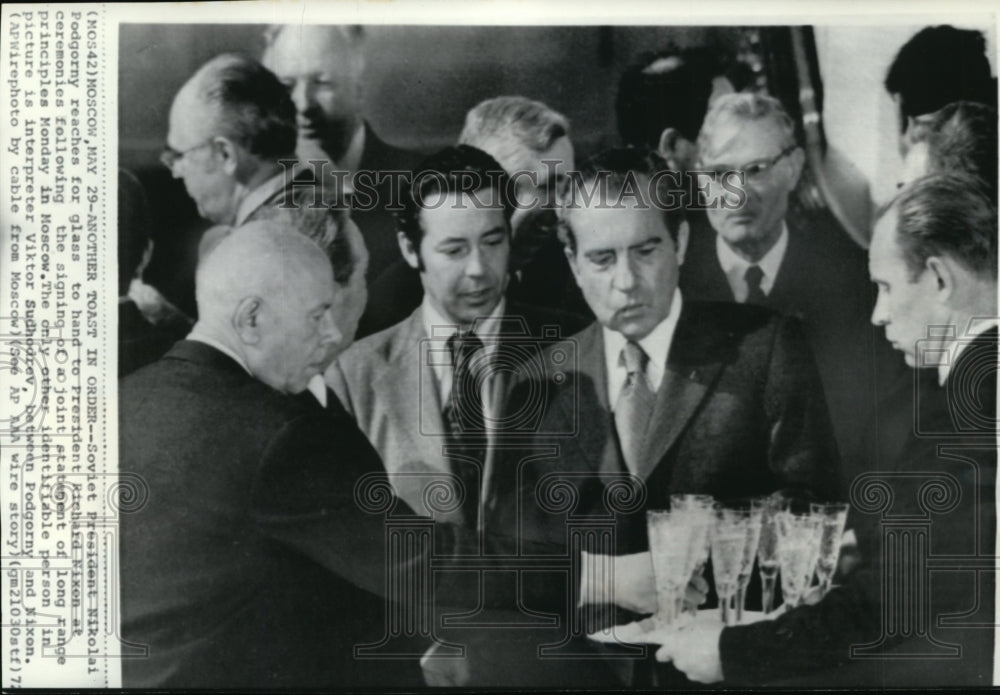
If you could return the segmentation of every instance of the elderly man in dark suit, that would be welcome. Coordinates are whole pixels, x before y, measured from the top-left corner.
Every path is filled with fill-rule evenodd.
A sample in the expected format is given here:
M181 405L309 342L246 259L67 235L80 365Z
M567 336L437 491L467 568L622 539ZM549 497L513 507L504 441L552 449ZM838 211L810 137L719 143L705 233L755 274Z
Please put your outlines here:
M885 328L886 338L916 369L908 400L896 407L906 421L905 435L884 445L893 452L886 465L861 477L852 491L853 512L871 519L860 539L865 563L815 605L796 608L772 621L740 627L696 627L669 637L658 657L671 660L694 680L749 685L782 684L863 687L991 686L995 614L996 513L997 237L996 207L974 179L965 175L938 174L919 178L900 193L875 225L868 267L880 293L871 321Z
M364 29L360 26L295 24L274 26L266 34L267 45L261 60L286 85L296 110L298 127L297 156L303 162L321 161L323 165L325 198L341 198L340 192L350 187L355 191L353 217L360 228L371 257L368 278L372 280L397 258L394 220L389 208L394 187L397 192L403 176L408 175L423 155L397 147L382 141L361 111L364 85L365 43Z
M799 319L818 366L844 466L845 483L868 467L873 453L861 447L863 431L872 418L876 391L885 391L905 370L879 340L868 321L874 297L866 274L864 253L836 225L808 220L792 208L792 197L806 158L797 145L792 121L778 100L758 94L728 94L719 97L710 107L698 139L699 166L734 184L741 180L743 196L711 195L705 217L709 224L693 227L679 284L688 299L761 305Z

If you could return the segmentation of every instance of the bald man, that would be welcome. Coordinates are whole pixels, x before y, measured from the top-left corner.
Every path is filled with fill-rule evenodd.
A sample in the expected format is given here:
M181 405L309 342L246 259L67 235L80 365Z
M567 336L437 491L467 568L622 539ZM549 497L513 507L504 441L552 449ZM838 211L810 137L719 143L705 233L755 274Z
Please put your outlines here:
M119 393L120 474L143 491L138 509L122 514L120 527L122 637L146 649L146 655L123 660L123 685L129 688L416 687L422 684L417 655L408 660L368 660L355 658L355 646L379 643L389 630L387 610L400 616L400 605L389 606L385 592L429 580L430 543L387 552L386 517L363 509L390 488L377 453L341 406L318 408L311 397L300 395L347 339L358 308L338 295L352 291L336 278L336 265L311 238L270 221L252 222L224 238L200 264L196 280L199 320L188 338L176 344L165 357L122 380ZM436 524L432 539L436 559L486 552L516 558L515 539L468 534L449 524ZM502 595L479 596L479 581L468 581L467 572L434 572L434 594L461 608L514 600ZM429 596L398 596L406 615L427 616ZM414 516L404 501L386 500L393 516ZM566 602L563 590L541 599L558 610ZM374 495L356 498L355 490L374 489Z
M353 218L361 230L371 256L368 277L371 281L399 256L393 216L388 210L392 186L389 172L410 173L423 156L391 145L380 139L362 113L364 90L364 35L362 27L338 25L296 25L271 26L265 36L267 44L261 61L286 87L295 106L298 129L296 152L301 161L324 161L325 173L344 172L340 181L329 176L324 179L326 197L334 195L349 182L355 191Z

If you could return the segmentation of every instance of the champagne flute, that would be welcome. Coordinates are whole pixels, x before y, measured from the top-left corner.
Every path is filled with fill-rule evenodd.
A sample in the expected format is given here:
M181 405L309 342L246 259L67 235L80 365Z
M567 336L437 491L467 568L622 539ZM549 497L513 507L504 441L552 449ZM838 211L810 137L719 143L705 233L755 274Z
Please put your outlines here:
M718 504L715 509L715 516L711 537L711 555L716 592L719 598L720 616L724 625L735 625L734 601L745 548L748 540L747 527L750 521L750 511L746 509L734 509Z
M757 550L758 570L760 574L762 587L762 609L765 614L770 613L774 607L775 588L779 567L777 551L777 539L776 514L789 510L789 501L781 495L776 494L765 498L759 541Z
M819 517L822 528L816 570L821 596L825 596L829 590L839 557L841 543L849 507L847 503L811 503L810 508L810 514Z
M653 567L657 598L657 611L653 619L658 627L665 627L673 624L677 617L678 597L686 586L688 565L689 549L693 536L685 515L666 510L646 510L649 544Z
M745 604L746 591L753 568L755 558L758 552L759 542L761 534L763 516L766 505L766 500L762 498L755 498L748 501L749 517L747 525L747 541L744 549L738 577L735 602L737 624L742 623Z
M710 545L710 532L713 522L713 513L715 502L713 496L701 494L679 494L675 493L670 496L672 510L686 517L687 523L691 529L692 536L689 548L686 575L689 581L695 576L702 576L709 557ZM683 599L683 593L677 599L682 605ZM697 614L697 607L691 607L692 613Z
M808 513L802 514L785 511L777 514L776 519L778 542L778 558L780 567L782 591L787 608L794 608L799 604L812 579L816 564L819 548L819 538L822 526L819 518Z

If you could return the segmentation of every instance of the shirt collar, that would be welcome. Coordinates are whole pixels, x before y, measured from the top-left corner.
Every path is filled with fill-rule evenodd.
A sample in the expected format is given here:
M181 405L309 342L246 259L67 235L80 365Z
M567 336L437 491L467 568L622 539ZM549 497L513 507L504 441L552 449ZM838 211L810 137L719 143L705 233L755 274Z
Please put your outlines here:
M951 370L956 363L961 353L975 338L1000 324L997 318L979 318L973 317L970 322L968 327L961 340L953 340L946 349L947 354L941 356L941 361L937 366L939 384L943 386L947 380Z
M274 194L281 190L285 184L285 173L283 171L268 179L246 194L238 206L234 226L242 225L252 213Z
M337 164L340 168L350 172L351 176L356 173L361 163L362 156L366 142L366 130L363 121L356 130L342 158Z
M244 360L228 347L222 343L201 333L195 328L185 339L203 343L223 353L232 359L252 377L254 376Z
M427 337L447 339L457 332L460 327L452 321L444 317L434 307L426 294L421 306L424 332ZM473 323L477 336L494 336L498 334L502 316L505 310L505 298L502 299L488 317L478 319Z
M745 272L752 265L757 265L763 273L761 288L765 294L769 293L779 270L788 245L789 232L786 223L782 220L782 229L777 241L767 253L756 263L751 263L734 252L724 240L720 234L716 234L716 252L721 267L738 298L745 292ZM735 292L735 288L740 288L740 292Z
M322 374L315 374L310 380L308 384L308 389L324 409L328 406L327 399L327 388Z
M683 303L681 292L678 287L674 293L669 313L648 335L637 342L649 358L648 370L653 372L648 375L654 387L658 387L665 367ZM621 352L628 339L617 331L602 326L605 349L605 355L608 375L618 371ZM610 403L614 403L615 393Z

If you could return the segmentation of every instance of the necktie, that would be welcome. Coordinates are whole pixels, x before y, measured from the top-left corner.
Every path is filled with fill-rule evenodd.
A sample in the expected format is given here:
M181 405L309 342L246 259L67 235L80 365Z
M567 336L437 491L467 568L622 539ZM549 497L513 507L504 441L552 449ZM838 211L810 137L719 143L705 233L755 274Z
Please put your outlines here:
M480 467L484 462L485 456L483 403L481 379L477 378L479 371L475 354L484 344L472 331L464 334L456 333L447 341L452 357L453 374L450 398L445 413L449 429L449 451L456 455L449 456L452 473L458 477L465 489L461 506L464 523L471 528L477 527L480 492Z
M615 421L623 456L629 470L634 474L639 470L639 456L655 401L655 396L646 374L646 368L649 358L637 343L630 341L623 348L618 364L625 367L627 374L626 381L619 395L614 411Z
M746 303L757 304L765 304L767 297L760 286L764 275L762 269L757 265L751 265L746 269L744 277L748 290Z

